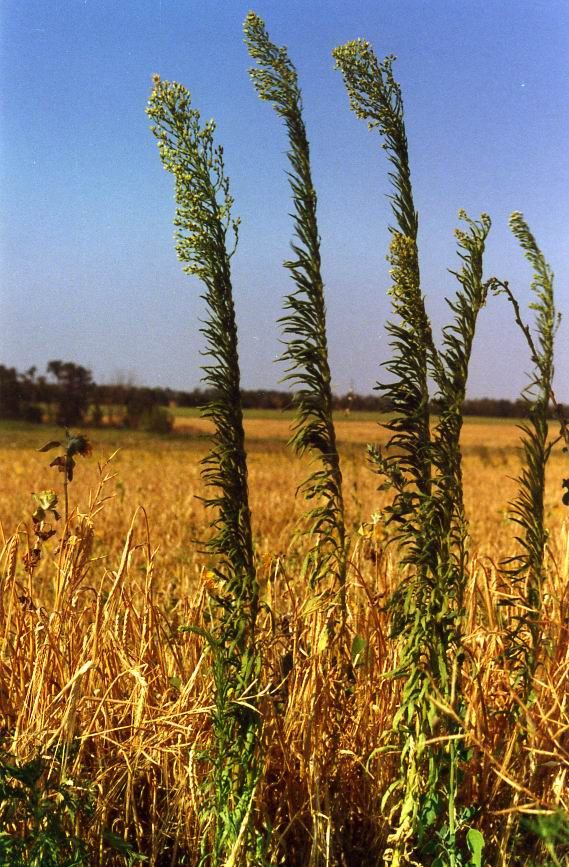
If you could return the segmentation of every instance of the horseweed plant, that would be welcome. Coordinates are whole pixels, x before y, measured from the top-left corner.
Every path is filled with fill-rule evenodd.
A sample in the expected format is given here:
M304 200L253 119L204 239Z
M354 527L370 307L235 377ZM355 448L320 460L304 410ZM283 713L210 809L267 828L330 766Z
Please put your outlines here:
M399 664L395 675L405 678L401 702L393 724L399 739L401 762L400 777L387 791L383 802L398 793L389 815L399 814L385 858L395 865L414 857L437 859L436 863L463 864L456 834L461 824L456 805L460 756L456 744L456 718L463 718L459 691L462 650L463 591L466 580L467 528L463 505L461 459L459 442L468 368L478 314L486 300L488 289L482 278L482 258L491 220L485 215L476 223L460 212L468 231L457 231L462 269L456 276L461 286L454 301L449 302L455 321L444 330L442 351L436 349L421 290L417 242L418 218L413 199L401 90L393 75L393 55L380 63L369 43L358 39L332 52L346 84L352 109L373 128L379 128L393 171L389 174L395 192L390 196L395 220L389 254L393 284L389 293L398 322L387 324L393 355L385 366L392 378L389 383L378 385L397 413L385 426L391 434L385 454L372 448L370 457L395 494L385 518L396 526L395 538L402 549L402 563L410 568L389 602L393 637L400 637ZM440 415L435 430L431 433L428 381L429 373L435 382ZM447 719L439 719L436 705L442 700L453 712ZM436 734L436 742L427 749L426 740Z
M494 292L506 295L513 307L516 321L528 343L534 367L528 385L523 392L528 418L521 426L522 434L523 467L518 480L518 495L511 504L511 517L522 528L522 536L518 538L523 552L506 562L507 571L520 589L519 600L523 610L510 634L510 656L513 661L516 680L521 681L527 699L535 673L542 630L541 626L543 589L545 578L544 560L547 537L544 510L545 478L546 465L554 444L548 437L548 409L553 399L561 425L561 435L568 443L567 426L553 392L554 335L560 319L555 308L552 272L521 213L515 212L510 217L510 229L520 244L534 271L531 287L537 299L529 306L536 312L535 322L536 338L532 335L530 328L523 322L518 302L506 282L494 280Z
M335 687L343 675L337 664L341 655L346 653L346 582L348 543L346 533L341 471L332 411L331 376L328 357L324 287L321 272L320 240L317 219L317 199L312 179L309 144L302 114L302 99L296 70L284 47L280 48L270 41L264 22L251 11L244 22L245 43L256 66L249 72L260 99L270 102L285 124L289 140L289 180L294 206L294 236L291 246L295 258L285 262L297 289L285 298L285 314L280 321L286 345L282 360L288 365L285 380L293 383L296 414L291 445L298 455L308 453L319 465L305 480L301 488L307 500L316 504L306 514L311 545L305 562L314 603L323 606L326 620L317 647L320 654L330 644L330 652L320 656L317 704L328 701L335 713L322 713L324 728L312 743L313 765L310 787L312 826L311 864L328 863L330 852L337 850L336 825L327 806L330 791L335 785L330 767L335 766L334 755L339 742L343 704ZM331 745L329 749L319 749L322 739ZM339 607L339 631L336 611Z
M180 83L161 81L157 75L147 109L164 168L174 175L177 210L175 219L177 252L186 272L199 278L204 283L208 318L202 330L207 342L206 353L215 363L204 366L204 380L214 391L215 396L201 412L215 424L211 450L204 461L203 478L215 493L204 501L216 513L210 524L214 532L207 549L218 558L213 573L219 585L214 595L217 615L210 632L204 634L210 644L214 660L215 706L212 719L214 741L209 818L216 826L209 852L204 833L204 864L254 862L263 843L253 828L253 799L259 775L258 736L259 720L254 693L261 661L254 640L259 595L254 562L241 399L236 325L229 263L237 245L239 220L231 217L233 202L224 168L223 149L214 144L215 121L201 122L199 111L192 107L190 94Z
M555 313L551 272L520 214L512 215L511 227L533 265L537 339L522 321L518 304L507 283L483 278L483 259L491 222L485 213L476 221L459 212L457 294L448 303L453 317L436 348L421 288L418 247L418 215L414 204L401 90L393 75L393 55L379 62L370 44L358 39L332 52L346 84L352 110L381 134L391 168L393 224L390 228L391 301L395 320L387 325L393 355L385 365L388 382L376 385L395 410L385 425L390 437L385 449L369 448L371 464L394 496L382 515L399 547L401 574L387 606L398 658L390 679L402 681L399 704L390 729L369 758L384 750L398 754L398 777L383 790L381 809L389 826L383 863L461 867L481 865L485 840L475 825L478 809L463 802L461 781L466 763L468 657L465 636L465 603L469 553L468 524L464 506L460 439L469 365L478 318L490 291L506 293L530 347L535 372L525 393L530 420L522 426L524 466L511 513L522 529L522 553L507 565L519 586L524 615L505 626L518 681L524 684L527 698L536 672L541 629L546 535L543 507L545 468L553 444L548 440L547 415L550 402L556 406L566 447L569 435L552 390ZM213 662L215 700L208 817L215 827L213 835L203 829L202 864L266 864L266 842L254 822L254 796L261 772L259 749L260 721L254 694L261 663L254 637L260 596L254 567L230 264L239 235L220 147L214 147L214 121L203 124L184 87L156 79L148 110L165 169L174 174L178 207L175 221L178 255L187 271L203 281L209 317L203 329L212 363L204 367L205 380L217 395L202 411L216 424L212 447L204 463L203 478L217 492L205 501L215 512L209 551L216 556L214 610L209 631L188 626L209 641ZM286 344L287 379L295 385L296 420L291 443L299 454L307 452L320 463L302 485L307 499L316 503L307 515L312 536L309 559L311 586L331 609L339 605L342 635L346 628L346 578L348 550L340 466L334 426L316 204L297 73L285 49L271 43L263 21L251 11L244 24L246 45L256 65L249 73L261 99L271 102L288 129L290 181L294 205L293 258L285 263L297 288L287 296L281 324ZM310 864L329 863L339 854L333 827L335 782L316 775ZM328 705L335 715L345 704L337 692ZM438 417L431 419L429 381ZM310 757L314 769L327 748ZM336 749L337 724L328 742ZM327 814L317 799L324 790ZM518 843L505 840L512 853Z
M321 501L308 512L311 534L320 537L312 549L312 587L318 587L326 576L332 577L339 598L341 633L345 631L347 545L341 472L332 412L331 376L328 359L324 289L321 273L320 241L317 219L317 199L312 180L309 145L302 113L302 100L296 70L284 47L280 48L270 41L264 22L251 11L244 22L245 41L250 55L257 63L249 74L261 99L272 103L276 112L284 120L288 134L290 171L288 175L294 203L294 240L291 244L295 259L283 263L290 272L297 289L285 299L286 315L280 320L286 340L286 349L282 359L289 364L286 380L291 381L296 388L294 399L296 410L295 428L291 443L298 454L309 452L320 461L320 467L307 478L302 487L308 501Z

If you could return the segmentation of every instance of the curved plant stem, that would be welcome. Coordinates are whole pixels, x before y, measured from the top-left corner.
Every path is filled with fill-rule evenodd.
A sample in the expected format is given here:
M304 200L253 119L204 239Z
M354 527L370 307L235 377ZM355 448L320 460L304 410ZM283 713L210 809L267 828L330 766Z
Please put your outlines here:
M245 41L250 55L257 63L249 72L261 99L271 102L278 115L283 119L288 132L290 148L288 154L290 169L288 175L294 203L294 221L293 259L284 263L290 272L297 289L285 299L286 315L280 320L287 345L282 359L288 363L287 379L295 385L296 421L291 444L298 454L311 453L321 466L307 478L302 487L306 498L318 504L310 510L311 532L320 539L313 549L312 583L315 587L328 575L332 575L338 592L341 634L345 633L347 546L341 471L332 411L331 373L329 369L324 288L321 272L320 241L316 211L317 199L312 180L309 145L302 113L302 102L296 70L284 47L280 48L271 42L263 21L251 11L244 22Z
M478 314L486 300L488 285L482 282L482 256L491 221L485 214L477 224L461 212L469 230L458 232L462 270L455 275L462 286L450 305L455 321L444 330L442 351L435 347L421 289L417 241L418 219L413 198L401 90L393 76L393 55L380 63L370 45L361 39L336 48L333 53L347 88L352 109L373 128L378 128L393 169L389 174L394 193L390 196L394 221L390 250L392 307L398 321L387 324L393 355L385 365L392 379L377 387L388 399L397 415L385 425L391 435L385 452L372 448L371 459L395 495L385 512L387 522L393 525L408 571L389 601L393 637L399 637L399 664L395 675L405 678L400 706L393 723L400 740L400 779L387 791L383 807L391 800L391 816L398 814L385 860L394 865L407 863L408 859L444 851L450 865L459 863L456 804L460 760L453 721L440 721L430 697L439 691L461 715L460 678L463 658L462 643L463 597L466 578L467 525L463 506L461 460L459 441L469 362ZM440 411L438 424L431 430L428 379L434 379ZM450 748L426 745L437 727L437 741L449 737ZM447 825L442 820L442 803L446 804Z
M507 561L507 570L517 585L523 587L522 595L523 611L516 623L511 638L510 656L513 660L517 679L522 681L526 701L529 696L537 664L542 633L542 608L543 586L546 578L544 560L547 537L544 509L546 467L554 442L549 439L548 410L552 401L560 424L561 436L569 446L569 434L566 420L553 392L554 356L554 339L559 320L554 301L553 274L521 213L515 211L510 218L510 228L520 244L533 268L532 288L536 299L530 306L536 312L534 337L528 325L523 321L519 305L507 282L493 280L495 294L505 294L513 308L515 320L528 343L534 368L523 394L528 412L528 420L520 425L522 433L523 466L518 479L518 495L510 505L513 520L520 526L523 534L518 540L522 549L521 553Z
M224 169L223 148L214 145L214 121L201 123L199 112L192 106L189 92L179 83L161 81L157 76L147 111L151 118L163 165L175 178L177 209L175 221L178 256L187 272L198 277L204 283L208 317L201 331L206 338L205 355L213 361L204 366L204 380L216 395L201 411L215 426L211 449L204 461L203 477L214 493L204 501L214 511L212 539L206 544L216 560L212 573L217 585L213 597L217 605L210 631L202 633L211 647L215 688L215 707L212 719L215 746L210 758L213 767L209 816L216 830L210 847L204 834L204 864L253 862L261 842L254 827L252 806L259 774L259 716L254 698L261 661L255 640L255 626L259 602L259 590L255 570L249 504L235 316L231 282L230 261L236 246L239 221L230 216L233 203Z

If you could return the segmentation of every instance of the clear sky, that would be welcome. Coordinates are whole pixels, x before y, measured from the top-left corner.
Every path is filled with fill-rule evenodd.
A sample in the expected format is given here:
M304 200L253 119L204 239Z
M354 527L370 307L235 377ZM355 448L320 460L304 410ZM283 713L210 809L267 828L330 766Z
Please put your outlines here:
M242 41L242 23L250 4L234 0L3 0L0 10L2 83L1 172L2 199L1 252L0 362L22 369L59 357L89 366L100 383L131 376L139 383L189 389L200 383L200 319L205 315L198 282L183 273L173 247L173 179L163 171L144 111L153 73L185 83L204 118L215 117L243 229L233 271L244 387L274 387L284 371L273 361L280 351L277 324L283 295L293 287L281 263L288 256L290 195L286 178L286 133L270 106L259 101L248 78L249 59ZM396 53L395 73L403 88L416 204L419 211L423 287L436 332L449 318L443 297L454 292L454 280L445 269L457 267L453 232L461 206L473 217L486 210L494 221L487 248L486 274L508 279L527 309L531 273L506 225L511 210L522 210L555 272L558 306L565 316L557 340L557 397L569 401L569 4L564 0L261 0L252 7L265 19L272 40L286 45L300 75L317 192L334 390L370 393L388 352L384 325L389 315L387 163L378 138L350 113L340 73L334 71L330 52L336 44L361 36L372 42L378 54ZM469 396L515 397L527 381L528 353L504 299L494 299L483 313L472 366Z

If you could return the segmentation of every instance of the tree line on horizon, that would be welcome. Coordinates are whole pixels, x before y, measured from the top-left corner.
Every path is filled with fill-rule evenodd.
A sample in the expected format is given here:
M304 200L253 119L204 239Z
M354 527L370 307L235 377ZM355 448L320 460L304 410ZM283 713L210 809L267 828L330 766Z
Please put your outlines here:
M128 382L99 384L94 381L92 370L69 361L51 360L46 365L45 373L39 373L36 365L24 371L0 364L0 419L39 423L47 422L66 426L83 425L124 427L168 433L172 428L171 408L200 408L214 397L212 389L196 387L189 391L162 387L147 387ZM467 399L464 405L464 415L471 416L510 418L524 418L528 412L524 400L483 397ZM351 411L387 413L393 409L386 397L372 394L362 395L351 390L342 395L333 395L333 409L349 415ZM277 389L241 389L243 409L261 409L284 410L290 408L292 397L290 392ZM569 407L563 407L566 414Z

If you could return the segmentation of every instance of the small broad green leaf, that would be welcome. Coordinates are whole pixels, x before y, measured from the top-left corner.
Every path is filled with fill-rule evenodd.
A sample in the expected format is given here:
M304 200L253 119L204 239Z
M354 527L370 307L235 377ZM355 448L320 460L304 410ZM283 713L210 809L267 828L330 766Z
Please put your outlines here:
M351 653L352 663L355 668L366 664L367 660L369 646L369 642L361 636L356 634L353 639L351 647Z
M401 826L406 817L412 815L414 811L416 803L416 798L415 793L412 791L405 796L401 810L400 820Z
M323 594L315 594L310 596L303 604L301 610L303 616L307 616L322 608L322 602Z
M328 629L325 625L320 634L317 646L317 652L321 653L325 651L329 644L329 640L330 638Z
M471 867L482 867L482 854L484 846L484 839L483 835L478 829L470 828L467 834L467 843L472 856L470 863Z
M48 489L32 494L33 498L35 499L41 509L45 511L52 510L57 506L58 498L55 491Z
M423 811L422 816L425 825L429 828L434 826L437 820L438 814L433 804L432 804Z
M169 686L174 689L178 691L182 688L181 687L182 683L180 678L176 676L173 676L168 679Z
M62 443L59 441L50 441L36 451L41 452L46 452L54 448L61 447Z
M130 863L148 861L148 857L135 851L133 847L129 842L118 835L106 829L103 833L103 837L105 841L112 849L128 858Z

